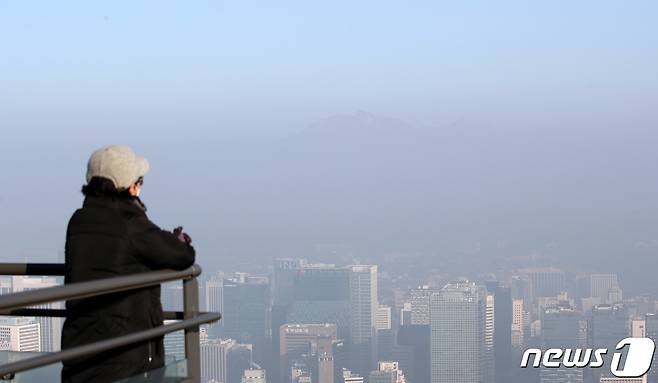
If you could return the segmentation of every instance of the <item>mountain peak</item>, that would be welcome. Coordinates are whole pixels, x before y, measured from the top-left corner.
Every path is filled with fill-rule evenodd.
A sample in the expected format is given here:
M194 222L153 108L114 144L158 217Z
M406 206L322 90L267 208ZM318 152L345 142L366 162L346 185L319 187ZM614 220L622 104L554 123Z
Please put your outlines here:
M374 138L378 136L401 136L409 134L413 129L411 125L399 119L378 116L370 112L362 110L358 110L350 114L339 114L332 116L311 124L308 128L301 132L300 136L311 137L319 137L324 138L333 137L341 139L345 139L353 137L369 137Z

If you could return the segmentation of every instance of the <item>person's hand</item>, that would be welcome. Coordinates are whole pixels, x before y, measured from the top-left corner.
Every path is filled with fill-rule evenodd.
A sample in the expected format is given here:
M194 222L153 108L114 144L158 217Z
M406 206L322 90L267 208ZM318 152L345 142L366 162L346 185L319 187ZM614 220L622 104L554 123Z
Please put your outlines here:
M190 245L192 241L191 237L186 233L183 230L183 226L178 226L180 227L176 227L173 231L173 233L180 241Z

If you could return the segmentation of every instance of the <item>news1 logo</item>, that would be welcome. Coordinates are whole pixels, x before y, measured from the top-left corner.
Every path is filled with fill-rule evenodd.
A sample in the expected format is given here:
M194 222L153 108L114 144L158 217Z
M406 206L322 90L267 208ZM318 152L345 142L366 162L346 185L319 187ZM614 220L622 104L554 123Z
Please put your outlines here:
M608 354L608 349L560 349L554 348L546 350L543 354L541 350L532 348L525 351L523 355L520 367L524 368L528 367L530 356L534 356L532 367L536 368L542 366L548 368L558 368L562 366L569 368L582 368L586 367L599 368L604 365L604 355ZM655 349L654 341L649 338L625 338L616 345L615 350L620 351L627 347L625 362L623 368L620 369L623 352L614 352L611 363L610 370L615 377L628 378L636 378L645 375L650 369Z

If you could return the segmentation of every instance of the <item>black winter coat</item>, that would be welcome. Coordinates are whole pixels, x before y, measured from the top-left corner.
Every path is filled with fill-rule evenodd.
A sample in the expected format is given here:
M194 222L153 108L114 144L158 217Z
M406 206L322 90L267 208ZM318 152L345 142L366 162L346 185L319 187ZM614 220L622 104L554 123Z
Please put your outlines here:
M184 269L194 264L195 252L191 246L180 241L173 233L164 231L151 222L137 201L104 197L86 197L82 208L77 210L69 221L66 240L66 266L65 283L75 283L104 278L108 278L160 269ZM66 301L67 314L62 335L62 350L159 326L163 321L163 314L160 298L160 287L156 286L133 291L123 292L76 300ZM68 383L87 382L111 382L164 366L164 350L162 338L88 356L64 363L61 380Z

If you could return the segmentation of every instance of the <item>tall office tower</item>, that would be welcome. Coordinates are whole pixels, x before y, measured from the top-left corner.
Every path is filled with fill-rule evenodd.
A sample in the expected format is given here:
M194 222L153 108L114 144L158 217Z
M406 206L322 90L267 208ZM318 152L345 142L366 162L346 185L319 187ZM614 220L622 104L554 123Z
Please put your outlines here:
M292 379L285 381L292 383L312 383L313 379L312 374L308 366L300 362L297 362L292 366L290 375Z
M581 339L581 314L571 307L563 306L557 306L544 309L542 313L541 328L541 346L542 350L546 350L550 348L558 348L562 349L569 348L574 349L583 347ZM549 368L541 367L540 372L540 383L583 383L583 369L578 369L561 367L559 368Z
M603 304L603 302L600 298L596 297L588 297L586 298L581 298L580 303L580 307L583 313L588 313L596 306Z
M607 301L610 304L621 303L623 300L623 292L621 288L617 287L618 288L613 288L609 290L608 294Z
M271 309L270 328L272 343L271 355L277 355L280 347L279 342L280 337L279 330L282 325L288 322L288 313L290 306L294 301L295 283L295 279L307 262L303 259L281 258L274 261L272 277L271 296L272 305ZM275 363L269 371L269 376L280 377L279 364Z
M523 271L528 278L530 285L530 294L533 301L538 298L543 297L555 297L562 292L567 291L566 278L565 272L559 269L553 268L539 268L535 269L527 269Z
M205 303L206 311L223 313L223 282L221 276L214 276L206 282L204 287L205 289ZM214 337L218 336L220 329L223 324L223 320L210 324L209 333Z
M241 383L244 371L248 370L254 365L252 355L253 348L251 344L243 344L235 343L227 350L227 383Z
M511 328L512 334L512 346L519 348L523 347L524 343L524 331L525 327L524 318L524 307L522 299L514 299L512 305L512 323Z
M523 271L520 271L520 274L512 276L510 282L510 286L513 298L523 300L525 305L532 304L532 293L531 284L529 278L527 274L523 274Z
M199 340L200 344L203 344L209 340L208 330L208 326L207 324L205 325L200 326L199 331Z
M334 383L334 378L336 373L335 364L335 359L333 353L334 348L333 347L336 340L329 337L323 337L318 339L316 355L317 359L317 370L314 382L321 383Z
M375 319L375 330L389 330L392 328L391 321L391 307L386 305L379 305L376 310Z
M296 362L291 368L291 372L290 373L291 379L285 381L285 382L296 383L308 382L312 382L312 376L310 370L308 366L300 362Z
M594 349L604 348L614 350L618 342L626 337L630 336L630 317L627 309L621 305L600 305L593 308L588 317L587 333L588 337L587 347ZM605 374L604 369L586 369L587 380L598 382L601 376L610 376L609 373ZM610 365L612 358L612 351L611 351L604 356L606 366Z
M494 334L493 357L494 381L497 383L505 383L510 381L510 372L517 367L512 359L512 335L513 309L511 288L507 287L501 286L499 282L489 282L485 285L489 293L494 295L495 306L494 315Z
M430 325L406 325L399 328L397 336L397 342L401 352L405 352L412 355L406 358L399 355L394 355L394 360L400 361L400 367L404 370L409 382L431 382L430 343L431 334Z
M35 319L40 325L40 335L41 351L50 352L60 351L61 347L61 334L64 318L58 317L36 317ZM21 276L14 276L12 279L12 288L13 292L17 292L34 290L57 286L62 284L58 277L43 277ZM53 302L55 303L42 304L34 307L48 309L64 309L64 302Z
M282 381L286 382L291 380L292 376L288 375L292 371L292 367L297 360L305 360L305 364L313 371L318 371L317 375L322 375L322 382L333 382L334 373L333 366L333 352L332 347L333 343L337 338L337 330L335 324L284 324L280 330L280 349L279 353L281 366L279 370L283 372ZM329 375L326 373L330 368Z
M465 281L457 281L448 284L438 292L431 296L431 383L484 383L484 375L486 366L485 339L485 311L486 297L482 288L471 282Z
M26 352L24 351L38 352L42 351L40 340L40 323L33 318L27 317L0 317L0 350Z
M181 282L171 282L162 285L161 290L161 294L163 309L167 310L178 311L183 311L183 288Z
M294 298L295 277L303 267L308 263L303 259L281 258L283 259L275 259L274 264L272 293L273 305L288 305L293 302Z
M496 367L494 357L495 308L495 304L494 295L490 293L486 293L485 302L485 328L484 333L485 345L484 364L485 362L484 381L487 382L495 382L496 374Z
M234 339L240 343L252 344L254 348L254 358L257 363L262 364L270 350L267 346L266 338L267 332L268 288L267 279L249 276L245 274L239 274L232 278L225 278L222 283L223 299L223 306L231 308L223 313L223 326L221 330L222 337Z
M590 297L600 298L602 304L613 304L621 301L621 291L616 274L590 274Z
M347 367L349 359L346 355L350 341L350 309L349 268L343 267L339 268L332 264L303 264L298 272L294 275L292 303L285 307L285 310L275 310L278 306L273 306L272 317L273 327L276 319L278 323L285 324L332 323L336 325L337 333L337 338L342 340L339 354L334 353L334 363L337 370L336 379L340 378L340 372L343 367ZM278 331L280 328L273 328L273 338ZM286 371L281 371L276 375L270 375L279 377ZM273 339L273 343L278 342L280 337ZM278 354L280 346L275 350Z
M343 368L342 371L342 382L345 383L364 383L364 378L361 376L347 369Z
M631 337L646 337L646 322L644 318L638 319L639 318L634 318L631 322Z
M165 350L165 355L168 357L172 357L177 360L181 360L185 359L185 340L184 331L182 330L166 334L163 341ZM163 324L169 324L177 321L171 320L165 320Z
M350 335L350 270L346 268L338 268L332 264L310 264L303 266L295 276L293 287L293 301L290 305L287 314L287 323L295 323L299 324L310 323L333 323L337 325L338 338L349 339Z
M402 326L407 325L411 325L412 323L412 308L411 303L407 302L406 301L400 311L400 325ZM429 321L427 324L429 325Z
M245 370L242 379L242 383L266 383L266 377L265 370L259 369L247 369L249 370Z
M233 340L210 339L200 345L201 363L201 376L203 381L208 382L228 382L228 359L227 357L229 349L237 343Z
M377 347L376 358L377 361L384 360L394 360L393 352L395 348L396 344L395 338L396 334L396 330L391 329L376 330L376 343Z
M280 379L282 375L282 371L280 370L281 364L278 357L280 348L280 327L287 323L288 306L280 305L274 305L271 307L270 318L270 328L271 346L269 359L270 363L268 369L268 374L274 383L280 383Z
M651 338L654 342L654 343L658 344L658 314L646 314L645 319L645 325L646 337ZM658 353L654 353L652 363L648 375L648 383L658 383Z
M342 383L343 380L342 375L342 370L345 368L343 367L348 365L349 355L349 348L347 342L344 340L340 339L332 343L332 350L334 361L334 383Z
M423 325L429 325L430 321L430 296L435 290L426 285L422 285L410 291L411 317L411 323L406 323L404 324Z
M375 364L376 345L375 330L375 314L378 306L377 275L377 265L355 265L350 267L350 276L349 280L350 294L350 360L352 363L352 370L363 376L367 375L373 368Z
M0 276L0 295L11 294L13 289L12 288L12 281L13 277L11 276Z
M370 373L368 383L407 383L403 371L399 368L399 363L395 361L379 361L378 364L378 369Z

